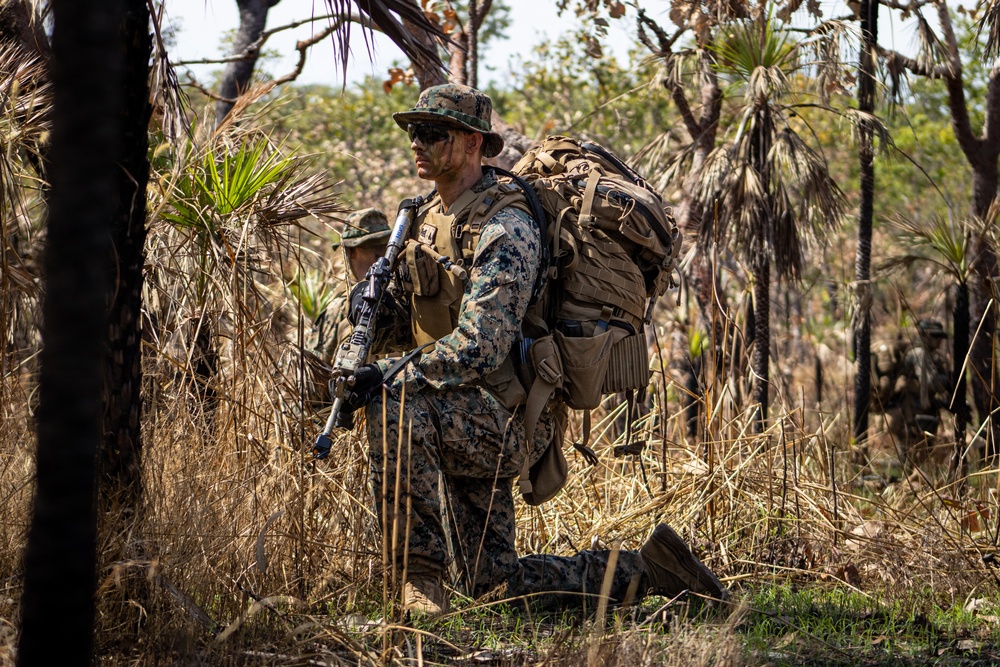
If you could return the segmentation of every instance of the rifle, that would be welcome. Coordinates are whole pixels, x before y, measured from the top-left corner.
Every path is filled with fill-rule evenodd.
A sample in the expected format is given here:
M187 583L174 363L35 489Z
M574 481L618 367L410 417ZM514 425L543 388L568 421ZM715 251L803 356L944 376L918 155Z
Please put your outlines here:
M384 255L377 260L368 271L365 279L367 283L359 313L350 339L340 346L333 366L334 388L332 392L334 400L332 410L323 430L317 438L313 448L314 459L325 459L329 454L332 444L330 435L339 418L345 399L353 384L354 373L368 362L375 339L375 325L377 316L398 258L405 245L417 210L425 201L423 197L418 196L401 202L390 238Z

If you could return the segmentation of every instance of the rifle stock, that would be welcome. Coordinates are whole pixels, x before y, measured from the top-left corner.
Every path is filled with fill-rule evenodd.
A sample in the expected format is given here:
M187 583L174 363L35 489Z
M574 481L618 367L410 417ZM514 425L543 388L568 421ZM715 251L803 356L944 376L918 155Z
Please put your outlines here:
M396 264L408 238L411 225L418 209L425 201L420 196L405 200L401 203L384 255L375 262L366 274L367 288L364 293L362 306L350 338L339 347L333 366L333 404L330 415L323 429L312 448L315 459L325 459L329 454L332 444L330 436L337 422L351 386L354 373L362 366L368 363L375 338L375 323Z

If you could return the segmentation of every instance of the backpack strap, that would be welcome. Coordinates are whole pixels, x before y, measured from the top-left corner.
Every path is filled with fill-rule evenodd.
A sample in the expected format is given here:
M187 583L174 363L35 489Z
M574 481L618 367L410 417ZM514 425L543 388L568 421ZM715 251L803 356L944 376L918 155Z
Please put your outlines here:
M547 268L549 264L549 252L547 238L547 224L545 211L537 194L532 186L521 177L503 168L493 167L494 172L508 177L522 190L530 208L530 213L536 224L539 232L541 254L539 270L536 275L532 288L532 293L529 303L529 307L539 299L547 277Z
M597 193L597 189L601 176L601 172L595 169L591 169L585 190L579 218L579 225L589 228L593 227L595 218L592 212L595 197Z
M591 410L588 409L583 411L583 433L582 442L574 442L573 446L584 458L590 465L595 466L598 462L598 458L596 454L589 444L591 433Z

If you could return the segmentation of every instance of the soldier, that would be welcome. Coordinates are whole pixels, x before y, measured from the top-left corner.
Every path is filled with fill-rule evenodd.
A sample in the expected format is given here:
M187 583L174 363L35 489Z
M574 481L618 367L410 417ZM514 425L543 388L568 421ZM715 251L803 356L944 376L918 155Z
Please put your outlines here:
M350 271L355 283L363 280L368 270L380 256L384 255L391 231L385 214L374 208L366 208L353 213L347 218L344 232L341 237L341 242L345 252L346 264Z
M932 447L941 421L940 411L949 405L950 391L950 372L945 352L941 348L941 343L946 340L946 334L940 322L932 319L920 319L917 324L919 339L911 343L900 336L891 344L883 344L876 351L876 375L878 383L878 396L887 419L887 429L904 459L911 463L925 458Z
M368 270L380 256L384 255L391 230L385 214L375 208L366 208L351 213L347 218L340 242L334 244L334 249L341 246L344 251L345 266L350 273L351 282L356 283L364 279ZM347 299L340 297L334 300L316 319L313 325L314 342L312 348L317 352L324 363L329 364L339 344L349 332L343 321L347 313Z
M548 605L579 604L586 596L600 593L611 552L594 550L567 557L516 554L512 480L552 446L560 448L566 424L565 406L557 403L543 410L530 443L524 428L525 389L516 376L513 350L524 332L521 326L532 296L533 278L540 270L541 238L519 189L499 183L494 170L483 167L483 159L499 155L504 141L490 126L492 102L487 95L466 86L448 84L424 90L415 107L392 117L408 133L419 177L434 182L436 195L418 211L403 263L413 346L431 346L383 386L383 376L395 360L381 360L358 369L345 409L350 412L366 406L372 485L384 533L397 574L405 572L404 605L409 611L434 614L448 610L449 598L444 586L453 557L465 592L478 597L505 585L507 596L525 596ZM673 596L687 590L719 599L727 594L721 583L668 526L660 524L640 550L619 552L609 593L612 603L633 603L648 592ZM468 271L447 271L442 255Z

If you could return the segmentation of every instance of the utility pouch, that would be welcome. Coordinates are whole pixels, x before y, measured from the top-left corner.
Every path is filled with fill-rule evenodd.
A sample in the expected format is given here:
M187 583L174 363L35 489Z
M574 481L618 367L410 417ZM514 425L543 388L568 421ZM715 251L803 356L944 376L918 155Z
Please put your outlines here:
M553 335L554 341L559 350L563 371L563 395L568 406L574 409L584 410L593 409L599 406L603 395L604 384L610 363L612 350L617 342L628 335L627 331L617 327L612 327L593 336L575 337L568 336L557 330Z
M499 368L483 377L483 383L488 391L499 400L507 410L512 411L517 407L525 403L527 396L527 391L518 378L512 356L508 355Z
M405 262L407 267L413 294L426 297L436 296L440 290L440 280L438 270L438 264L421 247L420 243L412 240L407 243L404 254Z
M554 410L555 430L553 438L539 460L532 465L528 472L529 485L520 485L522 497L527 504L533 506L540 505L555 496L564 486L568 477L568 465L562 450L562 444L568 421L565 409Z

